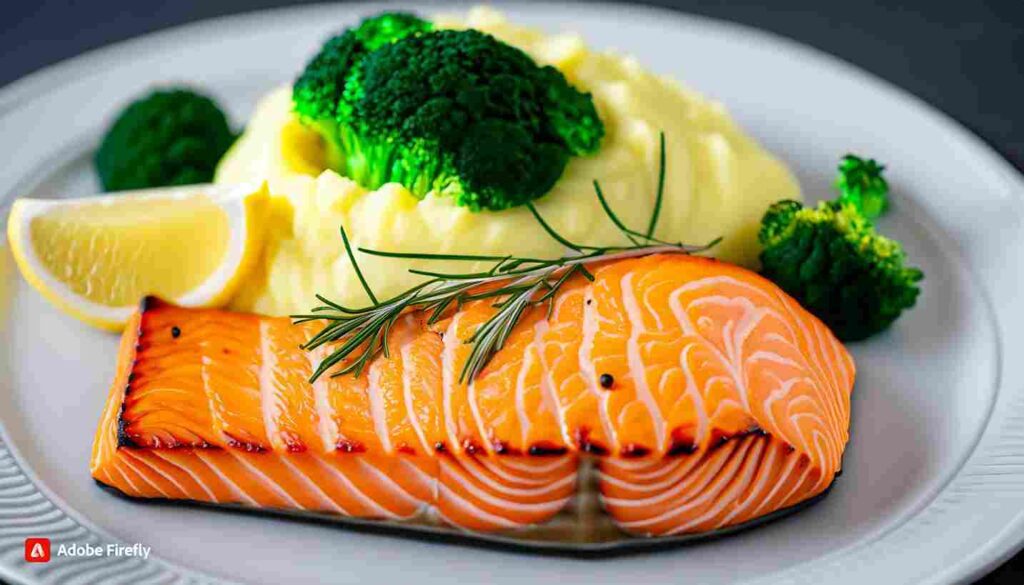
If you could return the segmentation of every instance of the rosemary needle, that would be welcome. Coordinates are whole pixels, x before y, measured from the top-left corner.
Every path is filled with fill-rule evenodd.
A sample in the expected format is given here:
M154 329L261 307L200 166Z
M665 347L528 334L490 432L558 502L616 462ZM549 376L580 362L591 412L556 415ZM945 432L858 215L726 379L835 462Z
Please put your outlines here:
M344 227L340 225L340 231L346 251L355 272L364 290L367 294L374 305L379 305L379 303L363 275L356 260L345 231Z
M648 240L653 237L659 218L662 204L664 189L666 170L666 148L664 131L659 133L659 166L658 183L654 207L646 234Z

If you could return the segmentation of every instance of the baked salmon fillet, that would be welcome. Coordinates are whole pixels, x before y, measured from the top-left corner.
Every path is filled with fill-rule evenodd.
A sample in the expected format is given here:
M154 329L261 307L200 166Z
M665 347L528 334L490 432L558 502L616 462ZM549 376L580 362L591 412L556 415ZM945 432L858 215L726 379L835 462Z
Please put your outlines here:
M593 462L604 509L621 529L640 536L697 533L741 524L820 495L838 474L847 440L855 366L848 352L823 324L768 280L740 267L698 257L670 254L620 260L593 267L593 282L578 276L560 289L550 313L539 308L524 315L507 342L474 380L460 384L459 376L471 346L465 342L495 310L488 302L471 303L432 326L418 313L405 314L390 332L388 357L378 355L361 374L308 379L331 347L309 352L299 348L320 326L219 310L179 308L151 299L143 304L122 337L116 374L94 443L90 472L97 481L130 496L321 512L370 519L435 520L473 531L509 530L544 523L565 507L575 493L579 466L586 459Z

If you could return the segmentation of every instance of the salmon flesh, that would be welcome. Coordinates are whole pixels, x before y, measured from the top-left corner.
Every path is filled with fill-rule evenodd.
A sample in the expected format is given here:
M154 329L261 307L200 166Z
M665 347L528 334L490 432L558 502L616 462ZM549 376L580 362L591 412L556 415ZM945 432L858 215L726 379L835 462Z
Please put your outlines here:
M557 293L551 313L539 307L524 314L506 343L473 381L458 380L471 346L465 342L495 310L489 302L477 301L431 325L419 313L404 314L390 332L388 357L380 355L358 376L308 378L331 347L308 352L299 348L321 325L211 309L182 309L150 298L133 318L122 338L115 377L95 440L90 470L96 480L129 496L332 513L365 519L432 520L472 531L501 531L545 523L565 507L576 491L578 471L584 460L595 465L603 509L620 528L637 536L699 533L737 525L800 503L824 492L839 471L848 436L855 367L850 354L825 326L772 283L740 267L698 257L670 254L620 260L594 267L592 282L576 276Z

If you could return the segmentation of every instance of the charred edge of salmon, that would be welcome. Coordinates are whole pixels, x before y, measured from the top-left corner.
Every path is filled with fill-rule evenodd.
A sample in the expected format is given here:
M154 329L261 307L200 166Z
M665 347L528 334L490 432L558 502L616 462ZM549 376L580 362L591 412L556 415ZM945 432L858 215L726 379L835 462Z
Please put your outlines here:
M641 458L645 457L651 453L651 449L641 445L631 443L622 446L620 450L620 456L627 459L636 458Z
M362 453L366 451L365 445L357 441L352 441L345 439L340 439L336 442L335 447L336 451L343 453Z
M700 446L691 431L687 429L680 428L674 430L671 434L671 441L665 455L667 457L674 457L690 455L698 451ZM712 429L707 449L710 452L723 446L730 441L740 439L749 435L755 435L768 438L772 435L756 424L752 425L746 429L731 433L724 432L718 429ZM786 443L786 448L790 451L794 450L793 446ZM628 457L624 446L622 456ZM641 455L632 455L638 457Z
M268 448L266 446L250 441L240 439L225 431L223 434L226 436L228 446L234 448L250 453L263 453L268 452Z
M819 502L830 493L835 483L835 478L821 493L800 502L741 523L706 532L667 536L634 536L624 533L614 540L559 540L531 538L529 529L509 534L472 532L450 527L383 520L364 519L325 513L273 508L260 508L238 504L218 504L193 500L181 500L162 498L145 498L132 496L97 479L93 479L99 487L114 496L136 503L158 506L180 506L275 518L301 522L310 522L357 532L399 538L410 538L420 541L445 545L459 545L492 550L501 550L547 556L578 558L605 558L665 550L712 541L762 526L798 512Z
M141 448L129 435L126 430L126 424L123 415L124 406L122 401L117 422L117 447L120 448Z
M699 447L696 437L696 429L690 425L686 427L680 427L672 430L670 437L670 442L669 447L666 452L666 456L671 456L686 455L694 453Z
M559 445L546 441L539 441L527 447L525 451L511 446L505 441L496 439L491 442L492 453L499 456L519 457L525 455L533 457L548 457L564 455L570 451L567 447ZM486 453L481 446L471 439L465 439L462 444L464 452L469 455ZM442 441L435 446L436 453L447 453L447 447ZM414 450L409 448L409 454L415 454ZM400 446L397 451L404 452Z
M154 297L147 296L140 301L138 311L139 317L137 327L131 332L127 330L122 335L134 334L135 338L133 345L134 351L131 359L126 361L124 367L127 368L126 381L124 385L116 422L117 447L136 448L141 447L127 432L128 423L124 416L126 398L130 394L134 375L134 370L140 348L140 342L143 336L143 316L160 301Z
M541 457L546 457L559 456L568 453L568 448L563 445L558 445L544 441L535 443L529 447L527 453L532 456Z
M498 455L520 455L522 454L520 450L510 447L506 441L498 440L494 440L492 444L493 452Z
M713 429L709 441L708 451L709 453L723 446L729 442L753 435L761 437L770 437L771 435L757 425L753 425L746 429L731 433L724 432L718 429ZM786 448L791 451L794 449L792 445L785 443Z
M689 455L695 453L698 449L697 445L690 443L677 443L673 442L670 446L666 453L666 457L673 457Z
M589 454L600 457L606 456L610 454L609 449L599 442L590 439L591 431L587 426L581 426L576 429L574 438L577 448L580 452Z

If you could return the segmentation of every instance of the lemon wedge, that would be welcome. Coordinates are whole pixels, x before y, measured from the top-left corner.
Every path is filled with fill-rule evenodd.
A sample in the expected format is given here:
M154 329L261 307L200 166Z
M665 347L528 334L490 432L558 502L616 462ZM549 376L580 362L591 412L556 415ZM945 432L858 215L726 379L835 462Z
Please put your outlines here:
M8 222L8 237L15 260L25 279L58 308L83 321L104 329L121 330L142 297L153 294L182 306L207 307L225 304L257 262L263 243L270 198L265 184L255 185L199 185L138 191L80 199L50 200L20 199L13 204Z

